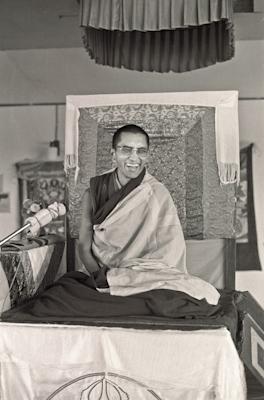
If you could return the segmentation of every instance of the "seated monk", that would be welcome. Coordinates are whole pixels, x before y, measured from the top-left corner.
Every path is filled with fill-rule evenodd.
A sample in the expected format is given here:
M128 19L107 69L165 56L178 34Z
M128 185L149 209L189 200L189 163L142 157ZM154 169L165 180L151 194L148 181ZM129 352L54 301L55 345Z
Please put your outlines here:
M149 156L149 136L141 127L134 125L125 125L114 133L111 152L116 168L101 175L91 178L90 187L85 193L83 199L83 212L80 229L78 246L80 258L89 273L94 273L102 268L107 270L107 280L110 287L110 293L117 295L129 295L153 289L166 288L184 291L197 298L203 298L206 291L202 289L209 284L186 273L186 248L182 230L175 205L169 192L164 185L148 173L146 168ZM217 302L215 298L215 290L213 302Z
M83 199L83 210L78 243L80 259L89 274L78 271L68 272L50 286L41 294L24 305L18 310L7 312L3 315L4 320L23 321L85 321L91 317L142 316L151 315L178 318L212 317L216 324L215 313L222 309L218 307L219 293L213 286L199 278L188 274L185 263L186 255L185 241L175 205L168 191L163 185L147 172L146 168L149 155L149 137L143 129L135 125L127 125L118 129L114 134L111 153L117 168L90 179L90 187L85 193Z
M185 271L185 243L176 208L167 189L146 171L149 154L149 137L143 129L135 125L127 125L118 129L113 136L111 153L116 166L114 170L92 178L90 182L90 187L85 193L83 199L83 210L79 238L79 252L81 260L90 273L104 266L110 268L119 267L121 262L137 258L158 260L166 264L170 267L177 267L181 272Z

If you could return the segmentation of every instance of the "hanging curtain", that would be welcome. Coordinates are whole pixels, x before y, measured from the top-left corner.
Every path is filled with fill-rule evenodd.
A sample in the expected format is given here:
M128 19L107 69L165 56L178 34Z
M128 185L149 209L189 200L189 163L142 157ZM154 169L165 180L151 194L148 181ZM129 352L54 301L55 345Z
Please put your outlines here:
M83 42L90 56L96 63L116 67L142 71L170 72L168 71L182 72L204 67L232 58L234 54L233 37L233 25L232 21L233 11L232 0L82 0L80 7L81 23L83 30Z

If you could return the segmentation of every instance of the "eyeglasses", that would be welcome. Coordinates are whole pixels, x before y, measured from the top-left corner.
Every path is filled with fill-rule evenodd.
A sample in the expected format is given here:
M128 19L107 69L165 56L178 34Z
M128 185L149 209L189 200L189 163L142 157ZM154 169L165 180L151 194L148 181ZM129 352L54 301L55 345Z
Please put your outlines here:
M120 149L121 154L125 156L131 156L134 150L138 156L143 159L144 157L145 159L148 155L148 149L144 148L145 147L136 148L129 146L116 146L117 149Z

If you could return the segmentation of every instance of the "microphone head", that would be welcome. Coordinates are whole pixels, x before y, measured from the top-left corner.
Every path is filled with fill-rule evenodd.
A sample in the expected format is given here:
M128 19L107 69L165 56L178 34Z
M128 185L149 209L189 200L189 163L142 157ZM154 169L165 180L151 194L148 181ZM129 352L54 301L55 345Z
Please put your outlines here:
M62 203L58 203L59 215L62 216L66 214L66 208L64 204Z
M62 203L55 202L51 204L48 207L48 208L51 212L55 213L55 216L57 213L57 216L62 216L66 214L66 208L64 204Z

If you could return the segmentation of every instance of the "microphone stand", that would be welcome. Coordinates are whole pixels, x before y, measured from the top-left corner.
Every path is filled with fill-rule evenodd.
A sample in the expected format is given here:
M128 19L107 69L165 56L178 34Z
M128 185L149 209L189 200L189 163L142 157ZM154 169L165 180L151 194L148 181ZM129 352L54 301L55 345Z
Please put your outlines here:
M22 232L28 228L31 227L31 223L29 222L23 226L7 236L2 240L0 242L0 249L1 251L1 246L3 245L15 236Z
M33 216L26 219L26 224L12 233L7 236L2 240L0 242L0 251L2 245L3 245L15 236L20 233L29 228L33 236L38 232L40 228L46 225L52 221L52 220L64 215L66 213L66 209L63 203L53 202L55 203L50 204L46 209L42 209ZM33 231L35 227L35 232Z

